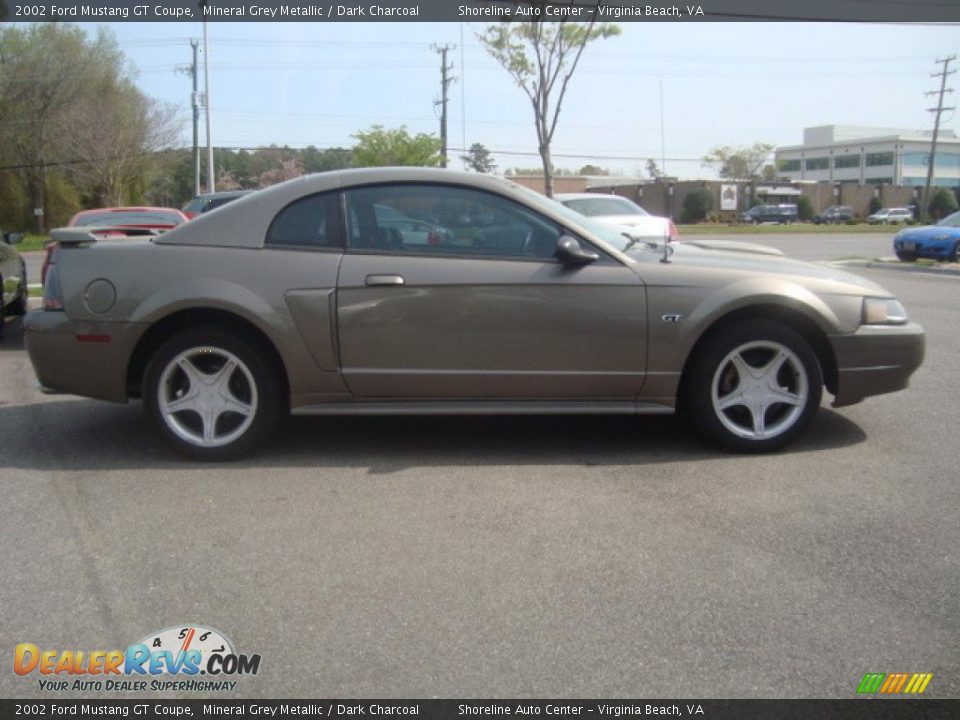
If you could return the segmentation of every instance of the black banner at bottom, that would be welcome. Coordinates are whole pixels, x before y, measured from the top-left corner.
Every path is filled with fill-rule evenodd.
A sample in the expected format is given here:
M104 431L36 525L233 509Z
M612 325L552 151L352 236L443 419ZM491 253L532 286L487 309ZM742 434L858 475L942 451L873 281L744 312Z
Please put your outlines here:
M709 720L815 720L836 718L846 720L933 720L960 718L960 699L897 699L864 698L845 700L465 700L109 700L0 700L0 718L93 718L114 717L137 718L185 718L206 720L212 718L327 718L331 720L370 720L377 718L444 720L508 718L558 720L589 718L593 720L624 720L673 717Z

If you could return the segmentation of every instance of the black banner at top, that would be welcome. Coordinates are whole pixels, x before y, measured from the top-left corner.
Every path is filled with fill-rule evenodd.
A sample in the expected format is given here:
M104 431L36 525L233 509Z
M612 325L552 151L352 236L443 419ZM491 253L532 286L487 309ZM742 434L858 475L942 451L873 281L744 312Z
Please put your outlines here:
M44 0L32 1L0 0L0 20L30 22L130 22L265 21L271 22L436 21L469 21L482 22L518 20L649 22L760 21L915 22L960 23L960 0L682 0L675 2L660 0L571 0L506 2L502 0L287 0L212 0L202 3L192 0L135 1L131 0Z

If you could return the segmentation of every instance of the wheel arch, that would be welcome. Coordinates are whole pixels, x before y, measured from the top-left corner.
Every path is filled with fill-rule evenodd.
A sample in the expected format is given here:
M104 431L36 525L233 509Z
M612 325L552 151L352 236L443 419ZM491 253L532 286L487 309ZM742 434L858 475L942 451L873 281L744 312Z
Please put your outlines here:
M253 342L266 353L279 372L284 398L289 399L290 386L287 368L278 349L268 335L253 322L234 312L218 308L199 307L177 310L153 322L137 342L131 354L127 370L126 385L128 397L135 398L140 397L144 373L152 355L166 340L182 330L203 325L215 325L233 330L240 333Z
M810 345L819 362L827 390L835 395L838 387L837 360L827 334L821 325L806 312L795 306L766 302L735 308L717 317L707 326L696 340L686 358L681 375L678 392L678 406L683 404L693 362L706 344L726 327L745 320L763 319L780 323L798 332Z

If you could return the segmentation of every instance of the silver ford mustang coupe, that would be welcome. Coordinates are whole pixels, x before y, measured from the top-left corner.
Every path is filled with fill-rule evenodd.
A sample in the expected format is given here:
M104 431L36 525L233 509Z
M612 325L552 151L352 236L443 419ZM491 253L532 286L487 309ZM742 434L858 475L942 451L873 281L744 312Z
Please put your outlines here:
M45 279L43 307L25 318L26 344L42 389L123 403L138 398L171 445L194 459L222 459L240 456L265 439L282 414L652 413L682 410L708 439L733 450L770 452L791 442L814 415L826 386L838 407L903 388L924 357L924 334L889 291L854 275L769 254L658 242L596 223L566 207L502 179L445 170L384 168L331 172L298 178L247 196L155 238L108 242L83 228L53 231L57 244Z

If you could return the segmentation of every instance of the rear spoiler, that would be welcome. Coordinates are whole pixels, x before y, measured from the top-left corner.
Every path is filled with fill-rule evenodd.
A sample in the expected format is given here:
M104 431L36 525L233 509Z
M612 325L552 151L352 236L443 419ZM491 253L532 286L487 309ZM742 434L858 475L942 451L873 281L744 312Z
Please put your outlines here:
M104 226L76 228L62 228L51 230L50 234L52 241L63 245L76 246L95 243L99 240L98 233L105 233L122 234L127 237L154 237L159 235L162 231L154 229Z

